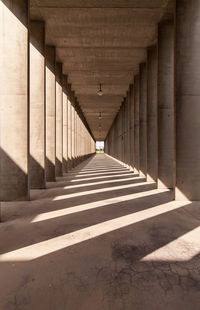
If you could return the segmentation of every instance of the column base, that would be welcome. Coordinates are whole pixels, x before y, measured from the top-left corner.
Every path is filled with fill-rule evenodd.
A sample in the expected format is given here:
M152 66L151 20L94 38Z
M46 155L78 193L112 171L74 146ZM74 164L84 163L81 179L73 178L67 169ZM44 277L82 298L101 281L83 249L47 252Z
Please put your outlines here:
M147 173L146 180L148 182L157 182L148 174Z

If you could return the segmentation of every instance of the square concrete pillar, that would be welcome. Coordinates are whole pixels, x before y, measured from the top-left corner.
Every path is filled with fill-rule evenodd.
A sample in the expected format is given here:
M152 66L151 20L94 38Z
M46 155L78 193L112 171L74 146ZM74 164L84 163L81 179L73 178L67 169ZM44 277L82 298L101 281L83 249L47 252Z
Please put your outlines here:
M76 127L77 123L76 125L77 118L76 107L75 105L75 109L74 113L75 111L74 118L74 165L75 167L77 163L75 162L77 162L76 159L77 159L76 150L77 145L76 144L77 140L76 142Z
M175 53L176 61L175 74L176 80L175 82L176 88L175 92L176 96L176 176L175 199L178 200L200 200L200 114L200 26L200 0L176 0L176 16Z
M75 113L74 104L74 100L73 91L72 93L71 110L71 143L72 159L72 168L74 168L75 156Z
M77 147L76 153L77 161L77 166L79 162L79 115L78 106L77 108L77 139L76 143Z
M25 200L29 198L28 179L28 157L29 141L28 92L28 15L28 1L24 0L15 0L11 1L1 1L0 6L0 93L1 114L0 125L0 201Z
M120 134L120 120L119 113L118 113L116 118L117 130L116 129L117 133L116 144L116 150L117 158L119 161L120 149L120 143L121 139Z
M169 21L165 21L160 23L158 29L158 179L157 184L158 188L174 188L174 175L175 171L174 158L175 154L174 149L175 145L174 124L174 26L173 22Z
M68 125L67 120L68 116L67 112L68 108L67 88L67 76L63 74L62 79L63 99L63 172L65 172L65 174L68 170Z
M46 181L50 182L54 182L56 180L55 173L56 146L56 89L55 72L56 54L55 47L51 46L46 46L46 52L45 50L46 56L46 166Z
M127 93L127 149L126 147L127 151L127 162L128 168L132 168L130 166L131 157L130 154L131 150L130 139L130 121L131 117L130 112L130 87L129 85L129 89Z
M148 48L147 57L147 181L156 181L158 172L157 173L158 167L158 145L157 138L158 140L157 119L157 111L158 107L157 100L157 46L153 46Z
M130 87L130 165L132 171L134 168L134 87L132 84Z
M134 85L129 85L128 98L128 154L129 152L128 157L128 161L130 171L131 170L133 170L132 165L132 157L131 150L132 152L131 137L132 133L131 132L132 128L131 125L132 127L131 110L131 102L132 98L131 95L132 97L131 91L132 93L132 86ZM117 128L118 126L118 120L117 122Z
M62 168L63 150L63 104L62 85L62 64L60 63L56 63L56 176L62 176L62 172L63 172Z
M125 160L125 154L126 156L125 151L125 104L124 106L125 98L122 104L122 161L124 164Z
M140 90L140 86L139 75L136 75L134 78L134 171L137 173L139 173L140 166L139 168L140 162L140 150L139 131L139 111L140 93L139 95Z
M29 173L30 183L30 188L36 189L45 188L46 179L45 178L45 121L45 26L43 22L37 21L30 21L30 41L29 45L30 61L30 160L29 165L30 169Z
M123 142L123 132L122 117L122 106L120 107L119 116L119 147L118 145L119 149L119 160L122 161L122 156L123 146L122 148Z
M139 118L139 129L140 145L139 143L140 149L140 176L142 176L146 177L147 171L147 68L146 63L142 63L141 65L140 63L140 72L139 76L140 80L140 97Z
M75 167L77 164L77 98L75 98L75 157L74 155L75 159Z
M127 168L128 166L128 97L126 93L126 97L124 99L124 164L125 164ZM114 140L113 138L112 145L114 144Z
M69 84L67 85L68 95L68 170L71 170L72 168L72 125L71 127L72 121L72 115L71 98L71 85Z

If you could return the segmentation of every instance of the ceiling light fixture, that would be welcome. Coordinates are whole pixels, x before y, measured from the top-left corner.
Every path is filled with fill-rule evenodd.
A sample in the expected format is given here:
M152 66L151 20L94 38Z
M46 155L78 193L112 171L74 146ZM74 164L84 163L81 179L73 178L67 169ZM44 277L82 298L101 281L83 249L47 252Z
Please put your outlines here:
M98 95L101 96L103 95L103 92L101 87L101 83L100 82L99 89L97 92Z
M99 120L103 118L102 117L101 112L99 112L99 117L98 115Z

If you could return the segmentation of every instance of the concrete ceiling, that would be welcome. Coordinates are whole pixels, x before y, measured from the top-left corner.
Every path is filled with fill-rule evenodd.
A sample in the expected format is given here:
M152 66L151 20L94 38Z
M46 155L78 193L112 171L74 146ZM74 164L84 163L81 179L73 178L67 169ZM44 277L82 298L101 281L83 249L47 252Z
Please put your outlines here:
M59 0L31 0L31 19L42 20L46 22L46 44L55 45L57 54L57 60L63 62L63 73L68 75L68 82L72 84L73 89L90 128L96 140L104 140L125 96L129 86L133 81L134 75L138 73L139 63L144 62L146 58L146 47L150 46L156 43L157 37L157 24L162 18L166 18L171 14L174 0ZM96 93L101 82L104 95L100 98ZM99 110L102 112L102 120L98 119ZM101 130L98 128L101 124Z

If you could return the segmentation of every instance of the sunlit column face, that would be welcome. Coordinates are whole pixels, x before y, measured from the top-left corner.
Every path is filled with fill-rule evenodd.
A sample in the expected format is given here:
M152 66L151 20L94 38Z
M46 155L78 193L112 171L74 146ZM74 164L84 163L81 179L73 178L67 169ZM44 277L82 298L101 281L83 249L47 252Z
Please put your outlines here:
M30 156L29 160L30 174L30 188L45 188L45 121L45 59L44 55L45 49L45 45L44 38L45 40L44 29L44 23L40 22L30 22L30 45L29 49L30 59L29 71L30 77L29 81L30 91Z
M72 120L71 115L71 102L68 98L68 157L71 162L72 155L71 151L72 135L72 129L71 118Z
M74 158L74 108L72 103L71 108L71 133L72 131L71 137L72 141L71 139L71 146L72 150L71 148L72 156L72 161Z
M62 142L63 144L62 137L62 99L62 88L61 84L57 81L56 82L56 158L57 160L61 165L62 161Z
M51 182L55 180L55 170L56 148L56 92L55 69L55 48L51 46L46 46L45 50L46 54L46 77L45 75L46 83L46 92L45 90L46 98L46 103L45 101L46 107L46 164L45 168L46 176L46 180Z
M63 88L63 171L66 172L67 172L68 154L68 123L67 116L68 118L67 109L68 109L67 105L68 101L66 91L64 87Z
M28 1L21 1L21 8L16 8L8 2L8 6L4 4L4 1L0 1L0 77L0 88L1 118L0 125L1 139L0 143L1 151L1 169L0 200L28 199L28 184L27 180L28 174L28 28Z

